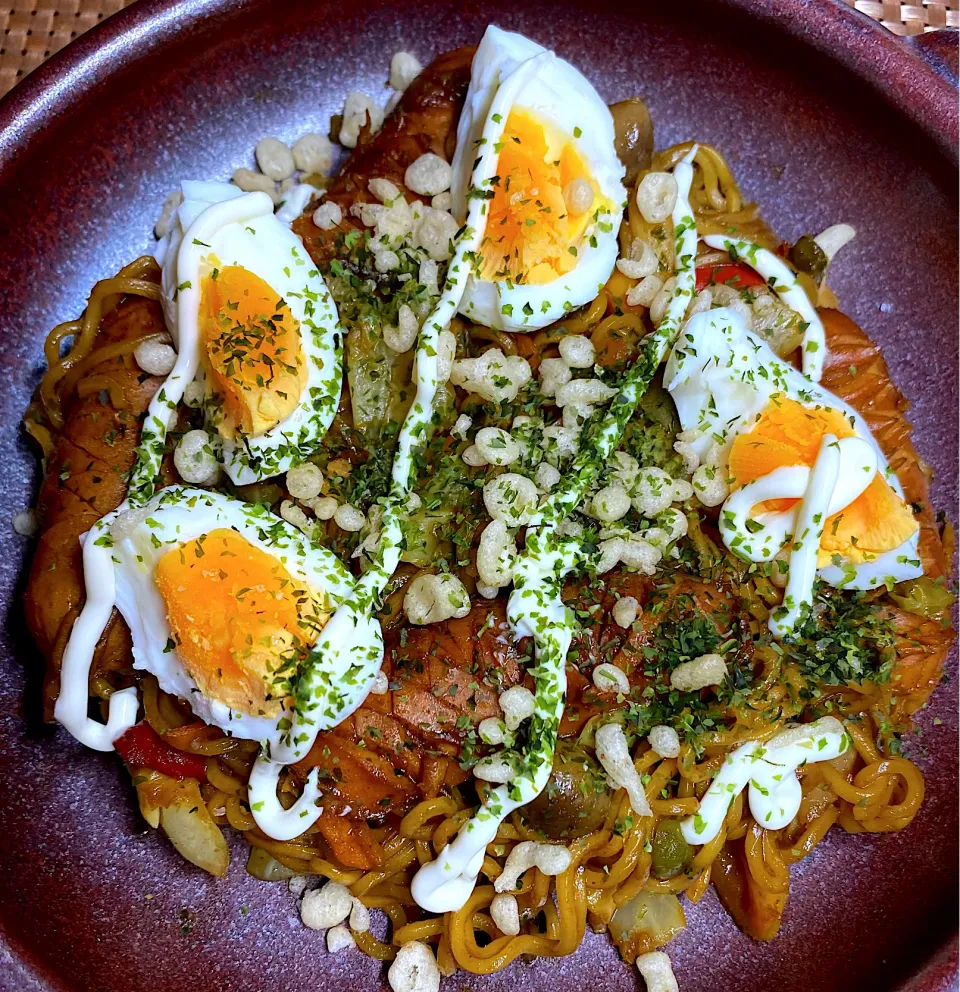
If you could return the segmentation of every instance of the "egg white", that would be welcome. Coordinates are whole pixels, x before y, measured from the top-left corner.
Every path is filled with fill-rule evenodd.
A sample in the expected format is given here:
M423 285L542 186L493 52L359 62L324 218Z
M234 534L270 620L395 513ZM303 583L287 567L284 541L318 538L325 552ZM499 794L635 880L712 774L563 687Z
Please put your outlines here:
M306 460L318 448L335 415L341 394L343 337L335 305L322 278L300 240L275 214L272 199L264 193L244 193L228 183L184 182L182 186L185 198L172 220L172 231L157 248L163 266L162 289L166 320L180 354L189 354L195 363L193 375L203 380L201 353L203 346L199 325L202 278L214 258L217 267L239 265L260 277L284 300L300 327L300 340L307 366L307 380L296 407L284 420L258 438L224 439L219 447L224 468L234 484L246 484L275 476ZM212 426L213 403L203 406Z
M512 331L533 330L544 327L595 298L612 271L617 258L620 217L626 197L622 181L625 170L615 151L613 118L591 83L575 68L526 37L489 26L473 60L471 80L459 122L451 188L454 215L462 221L467 212L472 170L480 149L481 133L494 143L500 138L512 109L524 110L553 124L568 136L585 162L604 197L613 205L611 214L602 214L588 225L577 246L577 264L571 271L547 284L524 285L503 281L487 281L471 273L458 310L477 323ZM500 126L491 131L488 125L497 114ZM485 229L485 219L481 218L480 233Z
M673 398L683 430L699 430L703 434L691 444L701 459L715 442L721 446L720 464L726 464L736 436L751 429L774 393L781 393L807 407L820 406L842 411L858 438L870 445L876 457L877 469L899 498L904 499L903 488L863 418L853 408L806 377L793 366L779 359L766 342L746 329L742 316L730 308L719 308L694 315L687 322L669 355L664 374L664 385ZM892 579L895 583L923 575L918 552L919 536L917 532L900 546L861 564L819 568L817 575L832 586L855 589L873 589Z
M154 580L156 564L172 548L220 528L231 529L282 564L292 577L322 597L324 608L332 611L352 591L354 580L332 552L310 543L301 532L260 505L248 504L214 492L182 487L171 487L160 492L142 508L123 506L111 516L109 544L115 585L115 604L132 632L134 667L154 674L163 690L186 700L197 717L231 735L278 745L283 732L278 729L279 716L258 716L238 711L221 701L204 696L182 662L173 641L164 603Z

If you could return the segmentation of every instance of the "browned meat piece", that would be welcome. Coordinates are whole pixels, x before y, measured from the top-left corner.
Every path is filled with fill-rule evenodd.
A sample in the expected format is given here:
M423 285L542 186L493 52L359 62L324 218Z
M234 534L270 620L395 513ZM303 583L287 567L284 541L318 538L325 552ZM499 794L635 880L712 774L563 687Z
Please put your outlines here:
M294 223L293 229L301 237L314 260L321 266L329 260L334 251L336 236L352 229L363 229L360 220L350 217L350 207L356 203L374 201L367 187L373 178L387 178L403 191L406 168L422 155L431 152L450 160L459 115L469 82L471 63L475 48L465 47L438 56L416 79L405 92L398 105L377 134L364 130L352 155L327 192L324 201L338 204L343 212L343 220L339 228L323 232L312 221L313 205Z
M370 695L359 710L336 729L321 735L310 754L296 769L301 774L314 765L321 768L322 777L332 781L329 793L342 803L375 818L387 809L396 814L426 795L435 794L441 784L455 784L466 777L456 762L464 737L484 718L498 714L497 695L522 679L521 646L513 642L505 617L505 599L476 605L467 617L424 627L409 627L387 634L383 670L393 687L385 695Z
M440 784L454 785L466 778L456 761L464 742L482 719L498 715L498 695L520 681L533 688L532 678L524 670L532 646L526 638L515 644L506 620L506 599L501 598L476 605L467 617L422 627L405 627L387 635L384 668L392 688L385 695L370 695L360 709L336 729L321 735L309 756L296 769L302 777L310 767L320 766L323 778L331 781L330 796L366 816L403 811L424 795L433 795ZM627 573L609 575L599 598L571 583L563 595L572 608L585 610L596 601L601 607L577 634L575 664L567 664L567 703L560 736L576 735L590 717L613 707L610 695L597 692L590 677L595 664L611 660L628 673L632 682L643 687L650 680L642 673L642 650L664 618L677 619L695 612L712 614L721 630L730 630L740 617L740 602L723 592L682 572L657 587L649 577ZM641 605L657 604L644 614L641 631L625 631L612 620L611 609L620 595L633 595ZM750 655L749 639L743 651Z
M893 382L881 351L852 320L837 310L823 309L819 312L826 328L828 355L821 384L846 401L863 415L903 486L906 500L914 505L920 528L920 555L926 575L933 577L946 576L949 568L929 495L929 481L925 467L912 443L912 427L906 416L909 403ZM897 631L897 664L891 684L901 703L905 717L921 707L938 682L947 655L956 635L951 625L891 607L890 611Z
M126 480L139 439L141 418L162 379L141 372L131 355L111 359L89 370L99 387L88 395L75 397L65 408L65 423L50 459L37 502L41 531L24 599L27 623L48 664L43 698L45 714L52 718L52 706L59 689L59 667L67 636L84 600L80 538L99 518L119 505L126 496ZM165 330L160 305L141 298L130 298L105 317L95 343L96 348ZM125 624L115 615L96 650L93 674L130 666L130 637Z
M948 568L936 523L935 513L929 499L929 482L922 463L911 441L912 427L906 416L910 404L893 382L881 351L851 319L837 310L822 308L819 312L825 326L828 350L821 385L848 403L864 417L904 488L906 500L918 507L917 517L921 528L920 553L926 574L936 577L946 574Z
M922 707L939 682L944 664L957 634L950 625L944 625L939 618L926 618L914 613L891 607L889 611L897 637L896 646L897 661L891 679L891 690L899 700L900 712L906 717Z
M711 879L725 908L741 930L756 940L772 941L778 933L784 908L787 900L787 893L772 893L761 888L752 877L747 866L743 839L728 842L717 857L711 872Z

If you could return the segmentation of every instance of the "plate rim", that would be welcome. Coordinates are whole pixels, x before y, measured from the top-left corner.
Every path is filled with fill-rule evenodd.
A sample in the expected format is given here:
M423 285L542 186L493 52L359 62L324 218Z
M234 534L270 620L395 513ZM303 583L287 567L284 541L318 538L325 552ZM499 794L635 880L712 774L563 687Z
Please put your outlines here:
M811 18L809 0L713 0L716 6L731 8L774 26L849 69L933 139L954 166L960 159L957 141L960 119L956 87L911 45L842 0L818 0L817 15ZM210 18L242 8L244 0L138 0L80 35L21 80L0 101L0 176L16 166L19 153L72 104L80 102L103 81L126 67L111 65L111 57L139 43L136 58L141 59L178 34ZM947 28L941 33L956 47L958 33Z
M154 54L172 40L218 16L226 16L243 8L245 0L138 0L88 30L45 61L0 99L0 182L15 178L21 156L27 155L71 108L132 64ZM955 84L919 53L913 39L900 38L843 0L819 0L813 17L809 0L710 0L715 7L726 8L772 26L847 69L930 138L947 161L956 167L959 159L960 108ZM959 936L957 930L900 985L900 992L952 992L958 988ZM48 972L0 925L0 961L23 992L49 992L68 988L63 977ZM951 48L957 48L958 31L939 31ZM132 54L130 60L115 61L125 50Z

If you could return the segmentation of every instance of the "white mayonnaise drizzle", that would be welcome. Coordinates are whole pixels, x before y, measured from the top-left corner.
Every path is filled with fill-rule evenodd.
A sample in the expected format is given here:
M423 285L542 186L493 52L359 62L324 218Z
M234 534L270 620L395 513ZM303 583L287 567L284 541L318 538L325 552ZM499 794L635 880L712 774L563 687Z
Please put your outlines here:
M127 688L110 697L107 725L88 718L89 676L94 647L105 629L115 604L116 590L112 558L108 543L110 526L121 510L143 505L154 495L160 471L167 433L176 422L177 408L183 397L185 388L196 377L200 359L198 349L181 348L178 353L175 365L149 404L129 481L127 503L98 521L87 535L83 547L83 566L86 598L83 608L72 629L64 654L61 671L61 687L54 711L55 718L76 738L91 748L104 751L113 750L113 742L135 723L138 706L136 688ZM240 223L273 210L272 200L265 194L256 193L214 204L207 208L191 229L191 239L184 238L178 249L178 259L188 262L204 250L194 243L226 223ZM181 291L177 304L179 309L199 306L200 288L190 286Z
M725 502L723 524L725 535L735 534L740 540L735 547L736 553L753 561L770 560L789 541L793 541L788 564L788 582L781 607L771 613L768 624L774 636L781 638L791 633L804 610L812 604L820 543L827 518L839 512L860 496L876 475L877 459L875 450L862 438L852 437L839 440L828 433L823 439L813 469L803 466L781 467L735 491ZM785 511L752 514L752 508L763 501L795 497L801 502Z
M755 244L723 235L706 235L702 239L709 247L730 252L732 260L745 262L767 281L767 285L777 294L781 301L799 314L807 325L803 335L802 356L802 369L804 374L814 381L820 380L826 355L826 338L823 323L794 271L773 253Z
M842 413L856 434L822 450L820 469L799 465L779 468L733 492L722 506L719 530L726 546L737 556L756 563L769 562L796 534L799 545L790 551L788 584L782 608L770 614L770 630L779 638L791 633L803 608L812 602L815 576L839 588L866 589L923 575L916 532L900 546L868 562L817 567L820 541L826 520L856 500L879 473L901 499L905 498L902 487L865 421L852 407L817 385L775 355L768 345L745 328L742 316L729 308L723 308L697 314L688 321L667 362L663 384L673 397L682 426L700 433L693 445L702 458L712 444L720 445L718 471L724 471L735 438L751 429L772 398L782 394L812 409L830 409ZM762 501L781 498L800 499L802 503L782 512L751 512ZM838 458L837 480L830 486L833 462Z
M833 759L844 753L852 744L840 720L829 716L810 724L791 727L764 743L750 742L742 745L727 756L723 766L700 801L699 811L681 822L683 837L692 845L706 845L719 834L728 810L738 796L749 783L748 801L752 815L759 825L774 830L783 828L793 820L800 808L802 792L796 773L798 768L808 763Z
M301 240L272 209L272 198L261 192L244 194L229 183L182 182L184 198L171 220L171 229L163 243L162 285L165 316L179 352L203 355L205 337L198 303L204 296L204 286L217 279L219 271L236 267L248 271L270 286L296 325L304 381L296 393L294 407L267 429L240 437L226 436L222 430L222 398L204 362L194 383L205 422L214 435L213 454L235 485L246 485L279 475L316 452L337 411L342 385L342 333L335 304ZM233 203L229 208L211 209L226 202Z
M811 470L805 491L794 517L793 538L788 563L788 580L781 607L771 612L767 622L773 636L781 638L793 631L802 613L812 605L819 547L829 509L835 498L841 471L843 453L836 437L831 434L825 434L817 457ZM861 493L876 473L875 456L859 477L858 485L862 482ZM859 439L850 438L860 449L865 449L868 456L874 455L868 444ZM837 507L838 511L853 500L845 500Z
M248 798L254 818L261 830L274 839L281 841L293 839L315 822L324 811L318 804L321 794L318 768L312 768L298 798L287 810L276 799L279 773L283 766L267 759L261 754L253 765L248 781Z
M469 260L480 248L487 200L483 195L468 196L467 216L454 249L444 288L436 307L421 328L416 353L416 395L400 431L392 468L391 491L384 502L379 543L369 565L350 598L338 608L324 629L299 678L290 730L279 747L259 754L249 786L252 815L262 831L278 839L296 836L317 820L322 811L315 803L299 804L292 810L284 810L275 792L283 767L305 757L320 732L338 724L363 704L383 660L383 642L379 622L372 616L384 589L399 563L403 545L402 513L415 478L413 452L426 443L432 421L434 397L440 384L437 377L439 336L458 310L471 270ZM471 174L472 191L486 193L495 181L498 158L496 147L504 129L509 110L531 78L556 58L546 51L524 63L499 89L479 141L478 157Z
M130 687L115 693L109 699L107 724L102 724L88 717L89 678L94 648L107 625L115 604L116 586L110 548L96 542L109 533L109 528L119 511L114 511L99 520L83 539L82 556L86 597L83 609L74 624L62 658L59 693L54 710L55 719L75 738L88 747L102 751L113 751L113 742L135 724L139 705L136 687Z
M437 859L421 867L411 883L411 894L421 908L439 913L458 909L466 902L475 886L487 845L494 840L502 820L516 809L535 799L546 785L551 772L557 731L562 714L566 683L565 664L575 625L573 613L561 600L562 581L580 557L572 541L554 538L552 525L545 525L527 546L527 553L519 557L514 571L514 589L508 601L508 619L517 637L532 636L535 645L537 690L535 696L535 709L527 731L533 744L523 756L523 769L513 780L490 791L476 815L463 826L454 841L446 846Z
M179 347L174 367L149 404L128 486L128 500L136 506L152 498L156 489L167 433L176 422L178 405L182 400L186 386L196 378L200 363L199 335L194 335L194 347ZM209 247L205 243L223 226L234 223L242 224L264 215L273 215L272 199L265 193L250 193L207 206L193 221L178 247L176 271L196 271ZM179 288L176 298L177 324L195 323L201 300L201 285L190 282Z
M136 690L131 688L111 696L107 725L87 717L89 668L105 621L116 606L131 632L134 668L153 672L163 690L187 701L197 717L229 734L259 739L276 736L275 717L255 716L203 695L173 649L165 648L168 663L157 669L151 647L169 643L172 636L161 597L153 581L157 559L175 546L219 528L229 528L283 563L292 574L318 594L322 593L330 610L345 599L355 585L355 579L333 553L320 545L311 545L302 533L260 505L248 504L216 492L173 485L158 492L149 502L135 507L128 499L98 521L85 537L83 549L84 575L90 609L82 611L68 641L61 672L61 691L54 709L57 720L82 742L99 750L111 751L114 740L135 723L137 713Z
M677 285L659 328L645 339L644 349L609 407L592 447L582 446L563 484L544 502L528 526L525 550L515 559L514 588L508 602L508 619L517 637L531 636L534 642L536 691L535 711L527 733L529 743L520 757L518 774L509 782L491 791L474 817L463 825L454 841L446 846L435 860L421 867L411 883L412 898L423 908L437 913L457 910L464 905L475 886L487 845L493 841L504 818L539 795L549 780L566 687L565 660L574 631L575 618L560 598L563 580L583 553L574 543L557 535L556 526L576 507L621 439L624 430L646 388L674 340L695 289L694 264L698 239L689 196L696 145L673 170L678 186L678 198L672 215L677 263Z

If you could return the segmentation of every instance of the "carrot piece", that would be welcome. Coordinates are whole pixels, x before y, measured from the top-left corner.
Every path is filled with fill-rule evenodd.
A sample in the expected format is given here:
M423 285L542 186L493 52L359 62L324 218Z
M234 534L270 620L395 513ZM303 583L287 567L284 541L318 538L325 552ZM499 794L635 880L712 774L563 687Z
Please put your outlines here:
M370 870L382 862L382 850L371 829L366 823L339 816L321 816L318 822L319 831L329 846L335 858L342 866Z

